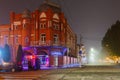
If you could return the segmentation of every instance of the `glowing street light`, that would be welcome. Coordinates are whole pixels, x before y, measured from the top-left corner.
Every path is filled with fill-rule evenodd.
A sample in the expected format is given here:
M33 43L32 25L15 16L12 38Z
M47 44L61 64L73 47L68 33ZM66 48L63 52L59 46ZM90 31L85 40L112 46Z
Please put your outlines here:
M94 52L94 48L90 48L92 49L89 51Z
M90 63L93 63L95 60L95 52L94 48L91 48L89 54L89 59Z

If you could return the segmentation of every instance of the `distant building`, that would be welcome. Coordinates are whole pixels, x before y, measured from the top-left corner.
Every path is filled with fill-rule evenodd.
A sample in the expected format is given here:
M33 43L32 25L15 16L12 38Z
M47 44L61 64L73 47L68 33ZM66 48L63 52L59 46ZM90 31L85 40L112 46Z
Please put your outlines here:
M77 44L77 50L78 56L77 54L78 58L78 61L80 65L80 68L82 64L83 65L87 64L87 56L86 49L84 45L85 44Z
M62 66L67 64L67 63L69 64L77 62L76 56L77 58L76 46L77 38L75 34L68 23L64 15L65 14L61 12L61 10L60 6L54 3L47 1L46 1L36 10L32 12L30 10L26 9L21 13L17 13L13 12L10 13L10 24L2 25L0 25L0 46L4 47L5 44L9 44L11 46L13 55L13 61L15 61L17 51L19 43L21 45L22 45L25 54L30 53L33 55L38 55L41 61L41 64L49 66ZM68 60L69 60L69 62L65 61ZM68 51L69 49L69 53Z

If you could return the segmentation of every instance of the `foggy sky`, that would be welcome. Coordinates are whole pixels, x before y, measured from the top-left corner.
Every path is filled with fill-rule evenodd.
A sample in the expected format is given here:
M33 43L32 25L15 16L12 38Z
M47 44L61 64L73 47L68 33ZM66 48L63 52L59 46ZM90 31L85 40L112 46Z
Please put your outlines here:
M97 49L100 50L101 45L101 41L106 32L108 28L118 20L120 19L120 0L51 0L53 1L60 4L62 8L62 10L65 14L65 15L68 19L68 21L71 26L71 27L76 34L77 34L78 38L78 44L79 42L79 38L80 34L82 35L83 39L82 41L85 45L87 49L87 51L92 47ZM41 3L43 3L44 0L0 0L0 24L8 24L9 22L9 15L10 11L13 11L17 13L22 12L27 8L33 11L39 7Z

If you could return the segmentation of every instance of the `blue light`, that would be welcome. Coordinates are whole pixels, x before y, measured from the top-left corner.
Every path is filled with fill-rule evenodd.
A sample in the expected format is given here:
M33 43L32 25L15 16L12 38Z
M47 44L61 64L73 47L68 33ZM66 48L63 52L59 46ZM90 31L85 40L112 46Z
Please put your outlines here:
M2 51L0 49L0 57L2 55Z
M2 52L0 48L0 66L2 63Z
M2 50L0 48L0 58L2 58Z
M53 51L52 50L51 55L58 55L56 56L62 55L62 53L58 51Z
M82 53L81 49L79 52L80 56Z

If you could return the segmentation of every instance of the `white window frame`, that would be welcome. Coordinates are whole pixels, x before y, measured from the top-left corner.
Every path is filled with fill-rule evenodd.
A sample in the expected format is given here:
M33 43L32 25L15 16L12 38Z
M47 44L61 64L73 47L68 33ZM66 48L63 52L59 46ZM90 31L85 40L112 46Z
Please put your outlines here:
M46 41L46 34L44 33L43 32L40 36L40 41L43 43L47 42Z
M59 30L59 24L55 23L53 25L55 30Z

